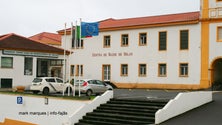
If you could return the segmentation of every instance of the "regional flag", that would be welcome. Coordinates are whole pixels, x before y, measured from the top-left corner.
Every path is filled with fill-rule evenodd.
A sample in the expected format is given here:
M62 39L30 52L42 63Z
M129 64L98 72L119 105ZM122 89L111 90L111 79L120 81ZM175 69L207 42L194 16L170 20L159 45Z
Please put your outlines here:
M99 23L97 22L91 23L85 22L81 22L81 36L84 38L85 37L98 36L99 32Z

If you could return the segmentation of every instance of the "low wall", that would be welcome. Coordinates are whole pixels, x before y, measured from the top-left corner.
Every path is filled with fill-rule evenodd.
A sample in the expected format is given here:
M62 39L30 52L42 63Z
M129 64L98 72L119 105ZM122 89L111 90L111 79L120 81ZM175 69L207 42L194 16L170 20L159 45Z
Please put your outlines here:
M91 112L95 109L101 104L103 104L110 100L112 97L113 99L113 91L107 91L101 96L96 97L93 101L87 104L80 106L82 107L75 111L71 117L70 115L70 125L73 125L74 123L78 123L79 119L82 119L83 116L86 115L87 112Z
M191 92L183 93L179 93L174 99L170 100L164 108L157 111L155 115L155 124L158 124L171 118L186 112L190 110L212 101L212 92L200 91L196 91L198 92Z
M41 125L64 125L69 123L69 116L73 114L76 111L84 105L85 105L91 102L92 101L82 101L74 100L62 99L49 97L39 96L41 97L35 96L30 96L14 95L0 94L0 123L4 123L5 119L9 119L26 122ZM48 100L48 105L47 103Z

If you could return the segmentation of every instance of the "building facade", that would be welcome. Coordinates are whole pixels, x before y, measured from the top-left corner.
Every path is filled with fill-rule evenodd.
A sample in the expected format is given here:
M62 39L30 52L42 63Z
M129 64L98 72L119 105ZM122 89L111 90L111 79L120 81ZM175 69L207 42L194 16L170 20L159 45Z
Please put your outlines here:
M57 48L40 43L30 39L11 33L13 34L8 34L0 36L0 65L1 63L0 72L0 88L11 88L15 86L27 86L31 84L32 80L36 77L41 77L39 76L45 77L50 76L63 77L63 70L64 50L59 48Z
M99 22L99 35L91 38L86 38L82 39L82 42L74 43L72 42L70 29L67 31L65 36L63 30L57 32L62 35L62 43L63 47L67 46L74 52L70 58L70 72L71 76L77 76L81 78L93 78L111 82L120 88L149 88L172 89L198 89L209 88L215 81L219 81L222 77L222 42L222 0L200 0L201 10L197 12L193 12L147 17L123 19L108 19Z

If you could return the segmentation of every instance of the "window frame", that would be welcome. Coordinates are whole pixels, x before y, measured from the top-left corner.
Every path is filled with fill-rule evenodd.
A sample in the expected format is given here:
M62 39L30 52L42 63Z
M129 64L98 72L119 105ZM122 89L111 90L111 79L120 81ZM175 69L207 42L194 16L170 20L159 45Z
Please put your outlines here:
M147 33L146 32L143 32L139 33L139 46L146 46L147 44L147 40L148 42L147 37ZM143 42L144 38L141 40L142 35L145 35L145 43L144 40Z
M31 57L24 57L24 75L30 76L33 75L33 58ZM25 61L29 61L25 59L30 59L32 60L28 60L32 62L28 62ZM28 66L27 63L30 64L31 63L31 67Z
M128 76L128 70L129 72L128 68L128 64L121 64L120 72L120 76ZM125 68L126 66L126 70ZM123 70L123 68L124 68L124 69Z
M217 34L216 38L217 36L217 42L222 42L222 26L218 26L217 29L217 31L216 36ZM219 28L220 30L221 28L221 39L220 37L219 33L220 34Z
M189 41L190 37L189 39L190 33L188 29L182 29L184 30L180 30L179 35L179 43L180 41L179 45L181 46L179 46L180 50L189 50ZM183 31L187 31L187 48L182 47L184 41L182 41L182 32L185 32Z
M103 48L110 48L111 46L111 36L109 35L104 35L103 38ZM109 38L109 41L107 41L107 38Z
M167 51L167 31L159 31L158 39L159 39L159 49L158 47L159 51ZM165 33L165 42L164 40L165 44L165 48L163 49L160 48L161 46L161 41L162 39L160 37L162 36L159 34L164 33Z
M158 76L161 77L167 77L167 64L165 63L159 63L158 66ZM162 75L162 69L161 71L162 67L161 65L165 66L164 67L165 73L163 70L164 73Z
M147 76L147 64L146 63L142 63L138 65L138 75L139 77L146 77ZM145 65L145 70L144 70L143 66ZM141 68L143 68L143 71L141 71ZM144 72L145 71L145 72Z
M179 75L180 77L188 77L189 76L189 63L181 63L179 64ZM182 67L182 65L188 65L185 67L184 66ZM182 73L182 70L183 70L183 73ZM186 68L184 69L184 68ZM183 68L183 69L182 68Z
M76 76L83 76L83 65L82 64L74 66L76 67L76 73L75 74L76 74ZM81 68L79 69L79 68ZM79 71L79 70L81 70ZM80 74L79 74L80 73Z
M14 60L13 62L13 57L9 57L3 56L1 58L1 68L13 68L13 64ZM8 58L6 59L11 59L11 62L6 64L10 64L10 66L7 66L3 65L3 58L5 59Z
M121 37L121 47L128 47L129 45L129 35L127 34L122 34ZM126 35L126 39L124 39L125 37ZM126 40L126 41L125 42L125 40Z

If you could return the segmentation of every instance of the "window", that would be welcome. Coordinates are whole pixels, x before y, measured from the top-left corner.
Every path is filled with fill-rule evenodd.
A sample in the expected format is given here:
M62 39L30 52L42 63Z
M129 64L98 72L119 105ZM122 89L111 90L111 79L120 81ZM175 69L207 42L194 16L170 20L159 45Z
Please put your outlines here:
M63 83L63 80L56 78L57 83Z
M55 83L56 82L54 78L48 78L50 79L46 79L45 78L46 82L50 82Z
M167 32L159 32L159 50L167 50Z
M163 77L165 77L167 74L167 65L165 64L159 64L158 69L159 69L158 74L158 76Z
M76 77L77 76L83 76L83 65L77 65Z
M13 68L13 57L1 57L1 68Z
M143 76L142 77L146 76L146 64L139 64L139 76Z
M178 74L182 77L187 77L188 75L188 63L181 63L180 66L180 74Z
M0 88L12 88L12 85L13 79L7 78L2 78L0 82Z
M217 27L217 40L218 42L222 42L222 25L221 27Z
M104 42L103 47L105 48L109 48L111 45L111 37L109 36L104 36Z
M106 81L110 81L111 77L111 66L109 65L103 65L102 69L103 67L102 72L103 70L102 74L103 76L102 80Z
M189 45L189 31L187 30L181 30L180 33L180 50L187 50Z
M31 58L25 57L25 59L24 64L25 62L24 67L24 75L32 75L33 73L33 58Z
M53 66L62 66L62 64L63 60L50 60L50 65Z
M145 46L147 43L147 33L140 33L139 36L139 45L141 46Z
M128 64L121 64L121 76L128 76Z
M75 72L74 69L75 71L75 65L71 65L70 70L70 76L74 76Z
M121 46L123 47L128 46L129 42L128 44L128 38L129 40L128 34L123 34L121 37Z
M84 43L83 39L81 39L81 43L79 39L75 41L77 42L75 43L76 42L72 42L72 48L80 49L83 48Z

